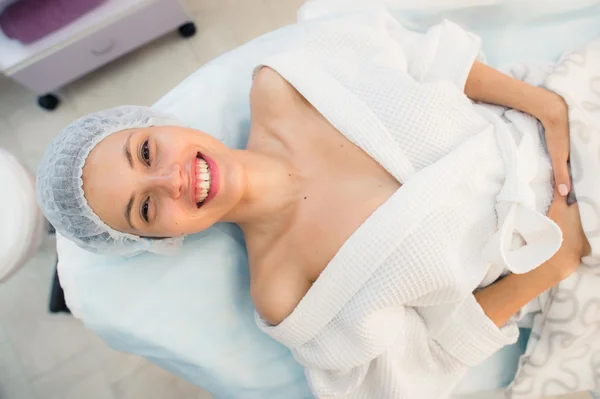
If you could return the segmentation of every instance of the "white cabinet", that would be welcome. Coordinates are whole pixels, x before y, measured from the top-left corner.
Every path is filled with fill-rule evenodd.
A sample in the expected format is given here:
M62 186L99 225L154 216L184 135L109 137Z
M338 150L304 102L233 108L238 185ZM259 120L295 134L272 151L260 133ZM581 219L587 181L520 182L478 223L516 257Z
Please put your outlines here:
M47 94L99 67L164 34L179 28L183 37L195 34L195 28L181 4L176 0L109 0L96 9L85 15L75 22L33 44L25 46L0 35L0 67L4 74L40 95L40 105L49 109L55 108L55 97Z

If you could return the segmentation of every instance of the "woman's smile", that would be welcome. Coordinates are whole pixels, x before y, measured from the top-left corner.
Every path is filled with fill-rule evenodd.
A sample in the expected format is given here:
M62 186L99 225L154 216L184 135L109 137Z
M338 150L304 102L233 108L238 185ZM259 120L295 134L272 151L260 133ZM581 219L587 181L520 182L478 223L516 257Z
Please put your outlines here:
M245 185L243 166L237 158L236 153L214 138L202 132L179 127L152 127L118 132L106 138L91 151L84 168L83 182L89 205L106 221L117 230L147 237L164 236L166 231L170 237L198 232L221 220L235 208L242 198ZM111 197L115 206L101 199ZM221 170L226 181L221 182Z
M216 196L220 185L218 170L216 162L211 158L202 153L198 152L195 156L192 162L192 166L190 172L190 197L193 203L199 208L203 206Z
M191 184L191 190L193 201L199 209L204 204L209 192L211 183L211 178L208 164L198 152L193 161L194 168L192 168L193 176Z
M199 154L199 163L201 171L207 170L199 175L201 180L199 186L201 190L200 195L204 197L202 204L206 204L216 196L220 187L219 169L216 162L210 157L204 154Z

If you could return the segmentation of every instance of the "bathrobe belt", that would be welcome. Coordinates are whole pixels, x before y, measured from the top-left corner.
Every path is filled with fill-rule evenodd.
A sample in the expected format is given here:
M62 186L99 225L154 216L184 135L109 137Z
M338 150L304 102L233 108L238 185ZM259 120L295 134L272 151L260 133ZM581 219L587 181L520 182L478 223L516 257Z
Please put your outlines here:
M516 274L527 273L551 258L560 248L562 241L562 232L556 223L535 209L535 197L531 184L538 171L538 160L531 156L536 153L535 143L532 136L525 133L518 146L510 130L501 117L482 107L477 110L488 120L494 124L497 142L506 170L506 177L502 188L497 198L498 230L484 246L484 257L493 264L500 266ZM526 244L513 249L513 238L515 233L519 234ZM514 121L516 128L520 130L518 124L528 122L524 121ZM522 125L521 129L532 129Z

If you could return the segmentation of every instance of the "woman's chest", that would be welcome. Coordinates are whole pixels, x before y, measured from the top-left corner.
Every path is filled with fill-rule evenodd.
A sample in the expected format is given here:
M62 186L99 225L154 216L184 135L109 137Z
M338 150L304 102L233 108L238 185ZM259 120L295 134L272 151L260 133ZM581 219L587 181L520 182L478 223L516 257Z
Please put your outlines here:
M301 196L297 209L285 235L281 237L279 248L281 255L293 260L294 267L300 268L311 282L316 279L350 236L364 223L375 210L383 204L400 188L401 184L393 177L374 159L357 146L353 144L312 107L308 106L299 116L304 123L294 123L298 131L287 130L288 148L292 149L289 153L289 160L293 167L301 174L303 182Z
M285 228L277 230L285 232L269 238L268 253L260 251L269 264L283 265L300 271L310 282L315 280L347 240L369 217L375 210L389 199L400 187L400 183L375 159L349 140L296 90L270 68L262 68L256 76L251 95L254 122L263 127L267 142L278 143L272 146L297 174L301 186L293 215L280 222ZM255 135L253 145L260 145L259 139L263 135ZM254 260L259 263L264 259Z

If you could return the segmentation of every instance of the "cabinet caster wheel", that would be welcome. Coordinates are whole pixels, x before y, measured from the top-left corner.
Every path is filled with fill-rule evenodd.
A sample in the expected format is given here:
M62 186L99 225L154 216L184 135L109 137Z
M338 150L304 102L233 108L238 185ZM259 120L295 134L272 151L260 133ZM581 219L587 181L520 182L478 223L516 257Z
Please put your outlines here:
M38 105L42 108L46 110L51 110L49 111L56 109L60 102L59 98L52 94L49 94L38 97Z
M187 38L191 37L195 35L197 31L195 24L193 22L189 22L182 25L178 28L179 33L183 38Z

